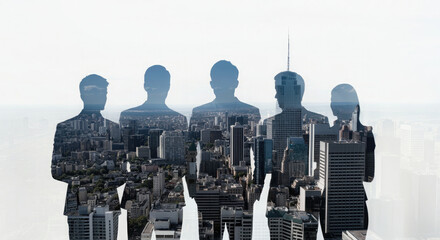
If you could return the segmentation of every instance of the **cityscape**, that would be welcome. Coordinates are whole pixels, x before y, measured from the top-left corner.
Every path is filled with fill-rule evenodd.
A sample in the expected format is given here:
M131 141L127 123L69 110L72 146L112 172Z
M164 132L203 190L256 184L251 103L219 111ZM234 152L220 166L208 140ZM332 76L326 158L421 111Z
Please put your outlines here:
M228 239L407 240L439 240L440 234L440 82L435 80L439 74L440 2L430 1L271 1L102 1L6 1L1 1L0 88L0 190L2 197L0 208L0 238L10 240L33 239L55 240L80 239L159 240Z
M211 68L211 83L216 99L193 109L190 122L185 116L170 109L165 103L170 86L170 74L164 66L154 65L145 72L144 87L149 96L143 105L122 111L119 125L101 116L107 99L107 80L95 73L86 77L80 82L80 94L85 106L79 115L57 125L54 141L51 171L53 178L68 184L64 213L67 217L70 239L117 239L121 208L127 210L128 240L162 239L180 239L182 233L185 184L188 190L187 194L197 203L199 239L223 239L226 233L230 239L252 239L254 201L267 201L266 215L271 239L317 239L319 224L325 239L365 239L368 227L368 213L363 182L370 182L374 179L375 143L371 127L362 125L360 121L360 106L355 89L350 84L340 84L332 90L331 109L337 118L331 128L326 116L308 110L301 104L305 87L304 78L289 69L274 76L279 113L263 120L258 108L242 102L234 95L238 82L239 70L230 61L220 60ZM267 173L272 175L267 200L260 198ZM116 189L126 183L121 203Z

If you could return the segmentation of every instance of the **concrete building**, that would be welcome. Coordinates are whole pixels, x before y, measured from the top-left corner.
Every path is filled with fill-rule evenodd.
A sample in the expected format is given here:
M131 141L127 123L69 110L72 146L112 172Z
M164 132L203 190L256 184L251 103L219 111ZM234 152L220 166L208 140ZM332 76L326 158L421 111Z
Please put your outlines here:
M317 187L308 185L306 186L301 186L300 188L300 192L298 204L298 208L300 211L304 211L312 214L316 217L320 216L319 215L321 196L321 189Z
M308 144L308 165L309 163L308 172L308 176L315 176L315 180L319 178L319 167L320 145L320 141L336 141L338 137L338 133L336 130L332 129L326 124L309 124L308 129L308 137L306 144ZM314 164L316 164L316 168L314 171Z
M119 211L109 211L109 206L101 207L97 207L92 212L90 206L80 206L79 209L78 214L68 216L69 232L69 236L70 240L116 240L118 231L118 217L120 213Z
M150 149L150 147L146 146L139 146L141 147L136 147L136 157L140 158L144 158L149 159L151 158Z
M185 145L184 137L181 131L164 131L160 137L160 143L159 150L160 148L159 154L160 158L166 159L166 160L175 162L182 163L185 161L185 148L184 143Z
M270 232L270 240L299 240L316 239L317 234L318 222L316 218L312 215L308 213L301 211L288 211L287 208L272 208L268 210L267 215Z
M227 227L230 239L239 240L252 240L252 214L246 212L241 208L225 207L221 207L221 223L220 223L222 230L222 237L223 239L223 234L225 230L225 227Z

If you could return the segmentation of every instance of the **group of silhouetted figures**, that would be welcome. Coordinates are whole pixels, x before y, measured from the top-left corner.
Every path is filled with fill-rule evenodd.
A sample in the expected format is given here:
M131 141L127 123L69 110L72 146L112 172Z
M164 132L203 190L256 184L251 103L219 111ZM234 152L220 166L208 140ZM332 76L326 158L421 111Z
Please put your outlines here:
M305 89L304 79L295 72L285 71L275 76L276 99L282 112L262 121L258 108L240 101L234 94L238 85L239 70L228 61L222 60L212 65L210 84L216 97L212 102L193 108L189 125L185 116L169 108L165 103L170 87L170 73L163 66L155 65L148 68L144 77L144 85L148 98L142 105L122 111L119 124L106 119L100 114L106 105L108 81L104 78L94 74L86 76L81 82L79 88L84 107L80 114L57 125L51 166L52 176L57 180L68 183L64 213L68 218L70 239L117 239L118 219L121 207L128 210L128 239L150 239L154 229L157 236L168 239L178 239L182 230L182 208L185 204L183 194L188 194L195 199L199 207L199 239L221 239L226 226L231 239L251 239L245 233L245 214L252 216L252 204L259 198L266 174L272 173L271 186L268 202L268 216L287 222L299 214L291 212L293 198L299 199L300 186L320 186L320 196L306 200L313 203L300 213L303 222L302 239L315 239L317 232L317 219L321 219L321 226L325 237L342 237L329 228L331 221L338 221L338 216L327 219L333 213L325 210L333 195L332 189L326 189L326 183L330 183L331 167L321 159L319 141L315 144L309 141L323 140L352 143L361 146L364 160L361 173L350 180L353 185L362 188L362 214L354 220L357 224L342 230L367 230L368 218L362 181L372 181L374 174L374 139L371 128L361 125L359 103L355 89L348 84L340 84L332 90L331 107L336 119L333 126L329 126L328 117L309 111L301 105ZM293 226L283 235L278 235L271 229L271 239L294 239ZM270 142L270 149L262 150L255 145L266 140ZM346 206L347 212L352 207L349 194L338 198L350 204ZM126 183L121 203L116 189ZM255 170L250 171L251 161L259 155ZM224 215L233 213L235 221L226 221ZM183 184L188 184L189 193L183 193ZM253 150L255 157L249 155L249 149ZM347 169L337 174L350 173ZM184 175L187 183L181 182ZM251 198L251 192L257 194Z

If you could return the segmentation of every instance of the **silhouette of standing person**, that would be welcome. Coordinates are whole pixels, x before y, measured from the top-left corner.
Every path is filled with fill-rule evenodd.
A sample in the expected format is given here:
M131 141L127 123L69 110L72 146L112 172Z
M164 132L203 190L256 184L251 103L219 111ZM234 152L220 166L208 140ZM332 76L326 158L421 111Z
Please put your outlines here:
M261 118L259 109L251 105L240 101L235 95L235 91L238 86L239 70L230 61L222 60L215 63L212 67L210 73L210 85L213 90L215 97L211 102L204 104L193 109L190 123L189 136L192 141L200 140L198 150L193 152L197 154L197 174L188 174L186 177L190 194L195 199L202 217L199 223L200 239L212 239L208 236L211 231L213 239L218 239L222 237L224 228L220 223L220 218L216 217L216 214L220 215L224 208L235 199L240 199L236 201L244 201L245 197L242 193L224 193L218 189L225 189L226 185L239 184L239 177L238 172L240 168L244 170L251 160L246 160L245 155L249 155L250 150L248 138L250 139L253 134L253 126L257 124ZM232 145L232 136L236 131L236 135L241 132L241 137L236 137L235 157L231 157L231 154L225 151L221 154L213 148L216 143L223 146L220 147L225 149L227 144ZM204 200L204 196L207 191L211 191L215 194L222 192L222 197L226 200L220 204ZM214 184L204 184L207 178L218 178L218 182ZM220 183L221 179L225 179L228 178L228 183ZM237 179L231 179L234 174ZM202 162L202 155L206 158ZM229 230L234 227L230 224ZM231 239L235 237L230 234Z
M121 186L125 181L121 177L121 172L118 166L116 157L110 154L113 137L118 138L119 130L118 124L112 122L104 118L100 112L104 109L107 98L107 90L108 82L101 76L93 74L84 78L80 84L81 98L84 104L83 110L77 116L58 124L55 132L51 170L53 178L68 183L64 212L68 219L70 239L85 239L91 237L98 240L98 236L106 236L106 239L117 239L118 217L120 213L120 205L116 187ZM101 227L106 225L110 227Z
M333 88L331 95L331 107L333 114L338 118L334 121L334 125L330 128L334 132L338 132L338 141L359 142L365 143L365 161L363 177L363 181L367 182L371 182L374 177L375 159L374 155L375 145L374 137L371 126L365 126L360 123L360 108L357 94L354 88L349 84L340 84ZM322 193L321 210L320 218L322 230L325 238L332 237L332 235L326 235L324 228L325 228L325 224L324 220L325 214L326 188L324 188ZM368 200L364 189L364 209L363 230L368 230L368 212L366 202Z
M185 162L185 142L183 130L187 130L187 120L185 116L169 108L165 103L170 87L170 74L164 66L154 65L147 69L144 76L144 87L148 95L147 100L142 105L123 111L120 116L120 124L122 128L125 151L136 156L128 159L131 164L131 170L127 175L127 180L121 205L127 212L128 239L139 239L142 234L145 239L151 239L154 230L158 238L164 234L168 236L171 231L174 238L180 238L180 231L183 221L181 214L185 202L183 196L182 176L187 172ZM168 215L163 215L162 211L166 211ZM170 198L174 198L171 202Z

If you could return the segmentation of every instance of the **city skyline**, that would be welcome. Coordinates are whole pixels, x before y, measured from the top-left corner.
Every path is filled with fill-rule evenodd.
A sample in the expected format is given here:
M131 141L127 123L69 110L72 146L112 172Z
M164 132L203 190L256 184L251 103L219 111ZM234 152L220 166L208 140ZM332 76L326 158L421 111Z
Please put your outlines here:
M207 3L200 0L190 1L113 3L80 1L74 4L43 0L45 4L29 2L23 5L7 0L0 5L1 46L0 69L0 133L0 189L5 193L0 208L5 217L0 220L0 230L6 239L68 239L68 233L82 238L125 239L134 240L151 239L154 230L157 236L178 239L223 239L227 236L243 239L275 239L292 237L323 240L323 236L350 239L394 240L406 238L431 239L440 236L440 119L440 101L437 63L440 55L438 49L440 16L436 11L440 6L437 2L404 2L400 4L373 0L367 3L337 2L304 2L283 0L272 4L252 1L227 1ZM212 74L212 67L222 59L239 69L237 84L219 86ZM97 99L77 91L83 77L97 77L97 73L108 81L106 99L102 87L94 88ZM333 95L346 83L359 95L348 105ZM167 109L169 115L150 117L139 113L152 113L146 104L154 97L161 110ZM227 104L218 104L222 94L230 99L232 86L236 103L243 107L236 111ZM349 146L344 153L330 154L337 144ZM146 78L156 78L171 84L160 87ZM280 97L282 92L294 92L295 103L289 103L290 96ZM338 221L355 208L356 216ZM283 84L283 80L294 80L293 85ZM350 151L359 146L356 158ZM346 195L347 186L356 194ZM340 203L349 204L350 208L340 208ZM350 178L342 187L340 179ZM80 99L93 102L84 106ZM340 225L357 226L351 230ZM353 172L346 173L347 164Z

